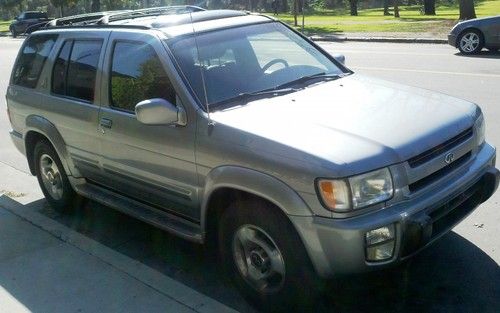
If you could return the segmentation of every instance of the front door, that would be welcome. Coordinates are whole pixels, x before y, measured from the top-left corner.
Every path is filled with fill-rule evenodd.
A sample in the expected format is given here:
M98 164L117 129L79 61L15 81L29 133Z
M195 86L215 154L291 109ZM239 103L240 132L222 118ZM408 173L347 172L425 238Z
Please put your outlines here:
M107 83L103 84L103 94L107 94L107 105L102 106L99 114L102 148L101 164L105 177L100 183L111 189L145 203L195 221L199 220L197 204L196 184L197 180L194 148L196 124L191 120L184 126L161 125L155 126L142 124L136 118L134 111L136 103L153 98L162 98L179 107L182 106L168 74L167 52L157 37L153 35L122 32L112 32L108 47L107 60L108 65L103 78Z

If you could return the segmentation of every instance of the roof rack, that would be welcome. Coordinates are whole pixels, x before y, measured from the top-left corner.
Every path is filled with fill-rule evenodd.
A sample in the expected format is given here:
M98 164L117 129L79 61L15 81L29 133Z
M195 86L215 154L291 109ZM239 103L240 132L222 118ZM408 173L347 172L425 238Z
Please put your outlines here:
M82 14L65 17L52 20L46 25L46 27L79 25L83 25L92 24L97 22L103 18L104 16L118 14L122 14L133 10L120 10L118 11L108 11L92 13Z
M106 25L114 21L124 20L152 16L179 14L191 12L206 11L203 8L190 5L180 5L178 6L169 6L149 8L134 10L128 10L108 11L83 14L65 17L52 20L45 24L42 28L67 27L77 28L75 26L83 26L90 25L94 26L99 25Z
M196 6L188 5L182 5L177 6L170 6L149 8L130 11L114 14L106 15L101 18L96 24L108 24L115 21L123 20L153 16L166 15L181 14L193 12L205 11L205 9Z

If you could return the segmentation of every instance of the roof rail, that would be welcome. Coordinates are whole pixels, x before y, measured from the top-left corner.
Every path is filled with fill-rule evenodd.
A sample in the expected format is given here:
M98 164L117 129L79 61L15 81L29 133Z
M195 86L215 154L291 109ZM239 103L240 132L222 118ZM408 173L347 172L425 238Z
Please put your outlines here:
M113 14L106 15L97 21L98 24L108 24L114 21L131 19L152 16L167 15L178 14L182 14L192 12L205 11L205 9L196 6L188 5L181 5L177 6L171 6L148 8L135 10Z
M141 17L176 14L181 14L191 12L204 11L205 9L196 6L188 5L181 5L177 6L171 6L157 7L134 10L126 10L108 11L82 14L54 19L39 28L51 28L56 27L60 28L66 26L104 25L109 24L109 22L121 20L132 19Z
M118 11L108 11L91 13L75 15L56 19L50 21L47 25L47 27L61 26L68 25L83 25L95 23L97 22L105 16L110 15L117 14L121 14L132 10L120 10Z

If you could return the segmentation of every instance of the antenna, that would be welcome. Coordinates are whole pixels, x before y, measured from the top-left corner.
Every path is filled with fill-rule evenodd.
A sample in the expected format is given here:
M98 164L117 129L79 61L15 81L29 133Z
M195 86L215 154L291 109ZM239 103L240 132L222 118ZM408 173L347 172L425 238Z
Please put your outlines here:
M196 30L195 30L192 16L192 12L190 10L189 14L195 43L197 54L198 61L200 62L200 70L202 81L205 105L209 122L209 126L214 124L212 120L210 118L210 113L209 108L207 91L205 82L204 67L204 66L200 57L199 45L198 44Z

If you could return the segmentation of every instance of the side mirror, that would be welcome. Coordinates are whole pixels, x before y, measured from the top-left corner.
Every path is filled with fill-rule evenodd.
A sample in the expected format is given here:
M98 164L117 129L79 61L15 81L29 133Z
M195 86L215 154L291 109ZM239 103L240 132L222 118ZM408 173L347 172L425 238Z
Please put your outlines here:
M19 20L19 17L17 16L13 18L16 20Z
M342 54L334 54L332 55L334 59L344 65L345 65L345 56Z
M135 111L137 120L143 124L152 125L170 125L174 124L181 125L185 125L185 114L183 110L177 107L168 101L164 99L158 98L154 98L139 102L135 107Z

